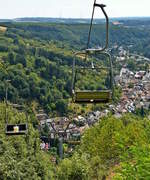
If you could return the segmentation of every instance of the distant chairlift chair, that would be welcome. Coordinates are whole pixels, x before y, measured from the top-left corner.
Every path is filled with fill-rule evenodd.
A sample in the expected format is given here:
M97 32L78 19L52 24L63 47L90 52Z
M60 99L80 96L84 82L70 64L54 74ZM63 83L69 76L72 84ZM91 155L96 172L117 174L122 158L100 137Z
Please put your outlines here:
M6 105L6 115L5 113L6 117L6 127L5 131L6 135L26 135L28 131L28 127L27 124L28 118L26 113L26 123L16 124L8 124L7 108L7 107ZM13 104L10 105L16 108L23 108L24 106Z
M73 61L72 74L72 99L74 103L107 103L111 101L113 96L113 71L112 62L110 54L105 51L107 49L108 45L108 36L109 20L107 15L104 9L105 5L101 4L96 4L96 0L94 0L93 11L92 16L89 33L87 47L88 48L84 51L75 53L75 57ZM86 57L90 54L95 54L93 53L97 54L99 54L98 53L103 55L109 59L110 66L107 68L102 67L103 69L107 69L109 71L110 79L110 89L104 90L98 90L93 91L87 90L80 90L76 91L76 86L75 88L76 80L76 75L77 71L76 64L76 56L80 56L80 57L84 55L86 60ZM106 20L106 43L104 48L100 49L89 49L90 39L93 22L95 7L100 7L105 16ZM98 68L91 67L91 69L96 69ZM84 69L90 69L85 67Z
M19 124L13 125L7 124L6 127L6 135L23 135L27 133L27 124Z

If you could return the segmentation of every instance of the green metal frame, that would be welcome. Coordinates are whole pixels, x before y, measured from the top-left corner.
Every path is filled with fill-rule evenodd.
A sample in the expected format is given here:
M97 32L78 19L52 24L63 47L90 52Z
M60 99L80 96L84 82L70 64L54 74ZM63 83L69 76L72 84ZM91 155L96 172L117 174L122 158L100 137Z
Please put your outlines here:
M73 102L78 103L106 103L113 99L114 94L113 83L113 68L111 56L106 50L108 46L109 32L109 19L106 12L105 13L104 7L106 7L105 5L96 3L96 0L94 0L93 10L92 15L89 32L88 38L87 47L84 51L78 52L75 53L74 56L72 68L72 98ZM109 59L109 64L110 64L109 68L102 67L96 68L90 67L92 68L87 67L81 68L79 69L109 69L110 81L110 89L106 90L96 91L76 91L75 87L76 81L76 75L77 71L76 66L76 57L79 56L84 56L85 60L87 60L87 58L89 55L93 55L94 54L98 54L103 55ZM100 7L105 17L106 21L106 37L105 46L101 49L97 48L99 49L92 48L92 49L89 48L90 42L91 34L93 23L94 14L95 10L96 7ZM88 98L91 96L91 99ZM84 97L85 95L85 99Z

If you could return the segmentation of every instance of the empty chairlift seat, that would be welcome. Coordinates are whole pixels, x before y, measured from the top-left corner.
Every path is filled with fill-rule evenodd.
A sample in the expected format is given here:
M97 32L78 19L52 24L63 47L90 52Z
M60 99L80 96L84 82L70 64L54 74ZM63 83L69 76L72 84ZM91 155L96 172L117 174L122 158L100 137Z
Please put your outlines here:
M27 124L23 124L11 125L7 124L6 127L6 135L23 135L27 133Z
M75 91L74 94L74 102L77 103L106 103L110 102L111 98L112 94L111 96L111 91L109 90L92 91L85 90L83 91Z
M113 89L113 66L111 58L111 56L108 51L107 46L108 48L108 43L109 35L108 37L109 31L109 19L106 12L104 8L106 7L105 5L96 3L96 0L94 0L93 10L92 15L88 38L87 47L88 48L83 51L79 52L77 52L74 54L75 56L73 60L72 71L72 99L74 103L108 103L112 100L113 100L114 93ZM109 77L109 85L107 91L105 87L104 90L98 90L93 91L87 90L76 90L77 73L78 69L90 69L94 70L99 69L107 69ZM95 48L90 49L89 47L90 45L91 35L93 23L94 14L95 10L96 7L100 7L105 17L106 21L106 32L105 45L104 47L95 49ZM83 59L86 61L88 59L88 55L90 58L87 62L88 65L90 61L92 56L95 55L99 55L97 54L104 56L106 60L107 58L108 60L110 62L104 65L109 67L101 67L95 68L93 63L93 59L91 62L91 67L85 67L86 64L81 66L85 68L79 67L80 65L76 64L76 57ZM96 60L101 57L96 56L98 57L94 60ZM80 89L80 87L77 88Z

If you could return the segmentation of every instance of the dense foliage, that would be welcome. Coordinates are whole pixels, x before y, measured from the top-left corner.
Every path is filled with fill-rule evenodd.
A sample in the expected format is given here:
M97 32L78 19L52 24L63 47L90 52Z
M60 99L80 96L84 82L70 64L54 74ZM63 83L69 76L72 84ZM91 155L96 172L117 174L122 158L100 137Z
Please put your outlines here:
M39 133L33 127L31 123L35 121L35 118L31 115L29 118L28 129L28 133L27 135L17 136L6 136L5 133L5 106L4 104L0 104L0 180L9 179L11 180L16 179L34 179L32 180L38 179L36 180L45 179L50 179L53 175L52 166L50 160L50 156L40 151L40 144ZM17 110L10 108L6 110L8 110L8 123L12 124L15 123L22 123L26 122L26 117L24 113L17 112Z
M70 101L71 95L72 67L72 63L74 56L72 51L74 51L81 48L81 44L85 44L86 34L88 27L87 25L82 26L78 25L38 24L24 23L7 23L5 24L8 28L6 32L0 32L0 50L1 68L0 75L0 99L3 100L5 95L5 80L7 79L11 80L8 86L8 99L14 102L23 101L31 102L34 100L48 112L55 114L64 115L73 112L68 105ZM102 70L99 72L93 72L89 73L88 71L78 73L79 81L77 84L77 88L94 90L99 89L106 89L106 85L109 86L109 72ZM93 62L98 66L102 65L107 66L108 62L106 58L102 57L94 57ZM77 66L86 66L91 67L90 58L85 62L81 57L77 57ZM98 62L98 58L102 60ZM84 31L81 34L80 31Z
M150 127L150 123L148 119L141 119L136 116L127 115L117 120L114 116L107 117L102 119L99 124L92 128L86 131L82 139L81 145L74 155L69 159L65 159L60 165L58 171L58 179L64 179L68 180L75 179L105 179L107 176L111 179L129 179L138 179L143 178L148 179L149 175L149 170L148 172L149 164L149 160L150 132L149 134Z
M0 32L0 58L4 63L4 67L1 67L0 76L0 99L3 100L5 95L5 80L10 79L11 81L8 88L8 96L9 100L15 102L22 101L26 101L30 102L34 100L36 102L46 110L52 114L63 115L74 112L67 103L70 102L72 73L71 74L73 55L73 51L85 48L87 39L88 31L88 24L60 24L38 23L1 23L1 25L7 27L7 32ZM147 44L149 41L149 26L145 29L141 24L138 26L118 26L110 25L110 46L117 44L128 48L128 46L132 46L131 50L132 52L136 51L141 52L149 57L148 53L149 53ZM106 89L105 85L109 85L107 71L101 71L98 73L91 73L87 72L80 72L78 75L78 80L77 87L81 89ZM104 35L105 26L102 24L96 24L93 29L91 39L91 47L103 46L105 34ZM102 58L95 57L94 61L97 65L108 65L103 56ZM77 66L90 66L90 63L82 60L84 59L77 57ZM128 64L129 68L135 69L135 64L131 60ZM103 61L99 61L100 58Z

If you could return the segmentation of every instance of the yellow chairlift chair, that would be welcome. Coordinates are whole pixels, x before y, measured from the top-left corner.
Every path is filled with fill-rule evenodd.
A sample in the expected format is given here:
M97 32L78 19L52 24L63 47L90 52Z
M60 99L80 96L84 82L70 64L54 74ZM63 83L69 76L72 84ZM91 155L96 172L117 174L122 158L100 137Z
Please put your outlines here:
M94 0L93 10L92 15L89 33L87 47L88 48L84 51L75 53L72 69L72 99L74 103L107 103L111 101L113 96L113 69L111 57L110 55L106 50L108 46L108 35L109 23L109 19L104 9L105 5L96 3L96 0ZM76 62L76 57L79 56L77 57L85 56L85 60L88 58L86 57L90 54L99 54L103 55L109 59L109 67L107 68L102 67L103 69L107 69L108 72L109 70L110 82L110 89L104 90L97 90L93 91L89 90L76 90L76 85L75 87L76 82L76 78L77 70L80 68L78 67L77 69ZM105 47L104 47L101 49L93 49L95 48L89 49L89 47L91 34L93 22L94 12L96 7L100 7L106 19L106 38ZM91 68L91 69L95 70L98 68L92 67ZM88 67L84 67L85 70L90 68L88 68Z

